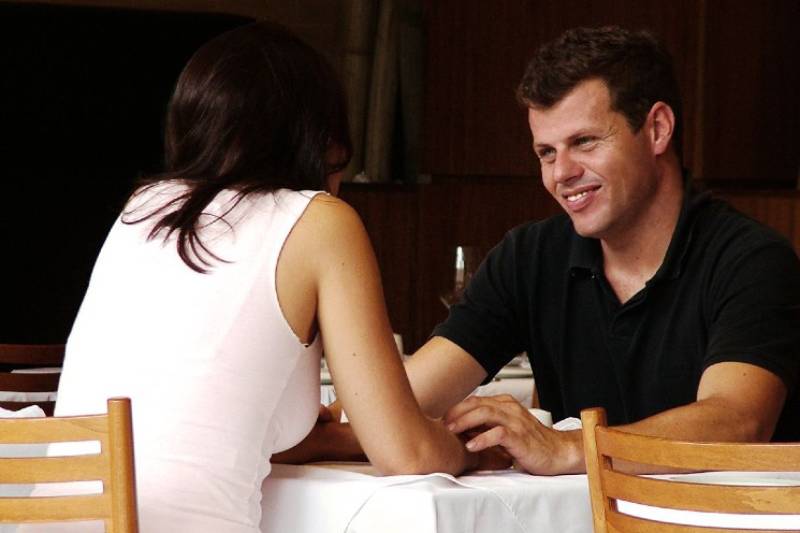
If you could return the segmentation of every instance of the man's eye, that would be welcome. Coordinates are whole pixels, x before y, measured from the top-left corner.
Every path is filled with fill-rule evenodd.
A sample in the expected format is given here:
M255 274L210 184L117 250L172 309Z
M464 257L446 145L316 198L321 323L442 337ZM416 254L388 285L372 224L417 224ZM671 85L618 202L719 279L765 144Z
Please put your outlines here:
M596 140L594 137L581 137L577 139L576 138L575 144L582 147L589 146L593 144Z
M552 149L543 149L538 152L538 156L541 161L548 162L554 159L555 151Z

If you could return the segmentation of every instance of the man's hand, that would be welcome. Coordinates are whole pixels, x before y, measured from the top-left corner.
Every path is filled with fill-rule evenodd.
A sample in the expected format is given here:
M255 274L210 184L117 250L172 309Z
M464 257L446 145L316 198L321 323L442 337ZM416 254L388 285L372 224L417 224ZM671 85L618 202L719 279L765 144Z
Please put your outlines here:
M513 467L513 458L500 446L494 446L470 454L473 458L468 470L472 471L477 470L506 470ZM463 432L457 435L462 443L467 443L488 429L487 427L481 426Z
M495 446L501 446L513 459L515 467L533 474L550 475L585 472L583 455L581 431L562 432L553 430L544 426L523 406L515 399L508 395L489 397L470 397L450 409L445 416L445 422L450 430L457 434L483 426L488 429L470 439L466 445L470 452L479 452Z

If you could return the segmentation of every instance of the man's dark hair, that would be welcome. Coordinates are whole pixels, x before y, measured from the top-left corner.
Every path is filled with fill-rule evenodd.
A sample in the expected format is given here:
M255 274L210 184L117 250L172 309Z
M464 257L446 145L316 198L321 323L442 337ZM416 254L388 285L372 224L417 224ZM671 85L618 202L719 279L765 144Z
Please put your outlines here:
M682 108L679 87L674 74L671 56L663 45L648 31L633 32L617 27L610 26L598 28L577 28L568 30L556 39L542 46L528 64L517 90L517 101L528 107L550 108L581 82L591 79L601 79L608 86L612 109L624 115L635 133L641 128L653 104L661 100L671 107L675 115L675 126L672 143L680 160L682 153Z

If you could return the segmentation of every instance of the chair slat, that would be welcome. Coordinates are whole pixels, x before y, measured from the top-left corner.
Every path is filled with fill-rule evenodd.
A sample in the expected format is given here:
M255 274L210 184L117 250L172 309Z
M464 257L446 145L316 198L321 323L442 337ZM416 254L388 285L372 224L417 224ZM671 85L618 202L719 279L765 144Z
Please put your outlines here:
M766 487L713 485L713 494L709 495L709 486L703 484L665 480L632 475L609 470L603 473L602 479L603 489L607 497L653 506L695 511L730 513L743 513L796 514L800 512L800 486L776 486Z
M4 419L0 425L0 442L21 444L30 443L44 443L95 440L105 441L108 429L107 422L102 418L86 416L80 417L21 419Z
M101 480L107 483L110 482L110 459L106 456L98 454L91 455L56 457L38 457L6 458L0 462L0 483L28 483Z
M800 446L780 443L764 444L748 444L747 454L735 453L742 443L705 443L676 441L655 437L632 434L605 427L596 427L597 446L605 456L643 464L665 466L679 469L745 471L782 471L793 465L795 469L800 469Z
M0 498L0 523L23 523L30 522L104 519L111 516L111 502L108 494L26 498Z

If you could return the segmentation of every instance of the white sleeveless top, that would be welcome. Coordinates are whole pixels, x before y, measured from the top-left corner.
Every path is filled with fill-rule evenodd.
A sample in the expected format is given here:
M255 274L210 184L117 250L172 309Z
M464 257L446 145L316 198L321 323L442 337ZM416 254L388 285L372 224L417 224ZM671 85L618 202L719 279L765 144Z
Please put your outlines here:
M132 399L136 470L141 531L145 533L208 532L252 533L259 531L261 484L270 471L270 454L292 447L310 432L318 414L320 337L306 348L297 338L280 310L275 285L277 260L286 238L317 192L281 190L270 194L249 195L236 204L234 192L224 191L208 206L201 235L204 243L223 261L212 261L211 271L204 275L191 270L178 256L174 235L165 243L160 237L147 241L154 219L135 224L115 223L97 260L87 292L69 338L55 412L56 416L106 412L106 397L127 396ZM133 197L121 219L136 218L184 189L180 185L167 182Z

